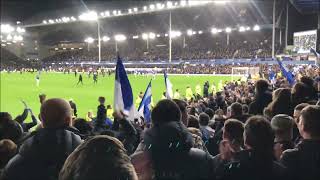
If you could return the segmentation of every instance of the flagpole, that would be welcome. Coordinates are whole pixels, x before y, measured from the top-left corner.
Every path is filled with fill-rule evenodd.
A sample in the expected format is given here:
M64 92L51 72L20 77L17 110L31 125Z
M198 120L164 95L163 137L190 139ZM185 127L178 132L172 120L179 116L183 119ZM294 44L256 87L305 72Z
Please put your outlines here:
M172 51L171 48L172 50L172 46L171 31L171 27L172 23L171 16L171 12L170 10L169 23L169 34L168 32L169 36L169 62L171 62L172 58L172 53L171 55Z
M276 5L275 7L276 3L276 0L274 0L273 3L273 22L272 37L272 57L274 60L275 56L275 15Z

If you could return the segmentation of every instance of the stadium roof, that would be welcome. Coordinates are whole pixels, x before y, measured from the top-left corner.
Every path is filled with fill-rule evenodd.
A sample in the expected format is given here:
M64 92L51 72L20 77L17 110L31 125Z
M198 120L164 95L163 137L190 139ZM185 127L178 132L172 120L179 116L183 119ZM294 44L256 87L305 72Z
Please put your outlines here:
M316 13L320 12L320 0L290 0L292 3L296 8L297 9L302 13L309 14Z

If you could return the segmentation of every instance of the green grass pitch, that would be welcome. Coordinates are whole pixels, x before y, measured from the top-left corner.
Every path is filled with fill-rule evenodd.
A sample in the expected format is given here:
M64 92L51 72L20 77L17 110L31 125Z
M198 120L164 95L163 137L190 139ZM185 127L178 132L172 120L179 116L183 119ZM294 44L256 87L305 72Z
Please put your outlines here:
M102 77L100 74L98 80L98 84L94 85L92 77L89 79L86 73L83 76L84 85L76 85L78 78L75 77L73 73L68 74L58 73L50 73L42 72L39 87L36 86L35 77L37 73L25 73L21 74L17 72L9 74L5 72L2 72L0 77L1 85L1 92L0 97L1 101L0 112L9 112L14 117L21 113L22 113L24 107L20 100L24 100L31 107L35 114L39 114L40 105L38 95L41 93L45 93L48 98L59 97L67 100L71 98L74 100L77 105L79 117L85 117L86 113L91 109L95 114L98 103L98 96L106 96L106 104L113 104L114 82L114 75ZM173 89L179 89L181 96L184 96L186 87L191 86L194 92L195 86L199 83L202 89L204 82L208 80L211 86L212 82L217 84L220 80L227 81L231 80L231 76L211 76L205 75L201 76L175 75L169 75L169 79L173 85ZM140 91L144 92L146 87L152 76L139 76L129 75L130 82L133 90L134 102ZM154 104L160 99L165 87L163 75L156 75L155 79L152 82L152 93ZM30 115L27 120L30 121Z

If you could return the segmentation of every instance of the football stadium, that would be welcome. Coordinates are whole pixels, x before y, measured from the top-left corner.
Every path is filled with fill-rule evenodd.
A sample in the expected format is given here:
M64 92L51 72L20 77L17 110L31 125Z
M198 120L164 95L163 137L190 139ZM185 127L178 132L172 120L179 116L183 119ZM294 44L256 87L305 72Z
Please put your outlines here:
M320 0L170 0L166 1L144 0L46 0L1 0L0 123L0 180L44 179L53 180L151 179L211 179L215 180L268 179L320 180Z

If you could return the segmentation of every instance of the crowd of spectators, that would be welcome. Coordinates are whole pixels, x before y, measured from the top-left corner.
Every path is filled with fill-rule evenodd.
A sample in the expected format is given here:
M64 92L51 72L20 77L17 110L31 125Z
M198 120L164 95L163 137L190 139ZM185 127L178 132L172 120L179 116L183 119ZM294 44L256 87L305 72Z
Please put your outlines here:
M151 123L145 123L142 117L137 117L131 122L123 112L112 112L110 106L105 107L105 97L100 97L95 118L91 113L87 118L77 117L76 104L58 98L46 99L45 95L40 95L40 113L37 118L27 106L22 115L14 118L7 112L0 112L0 179L6 180L33 179L58 179L62 180L71 179L77 180L84 179L214 179L222 180L245 179L273 179L316 180L320 178L320 120L320 108L318 100L318 94L320 74L319 69L309 69L312 73L301 71L294 84L290 86L283 77L278 77L276 81L272 86L267 80L262 79L255 81L236 81L225 83L222 89L214 90L209 90L206 84L201 92L195 92L191 98L169 99L160 100L152 109L151 116ZM24 121L29 111L34 121L30 124Z

